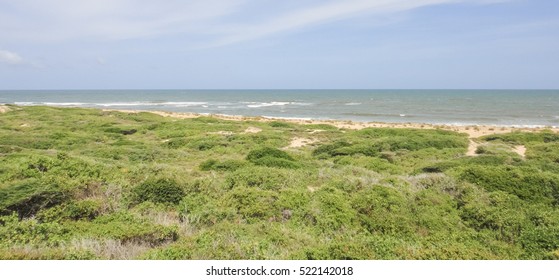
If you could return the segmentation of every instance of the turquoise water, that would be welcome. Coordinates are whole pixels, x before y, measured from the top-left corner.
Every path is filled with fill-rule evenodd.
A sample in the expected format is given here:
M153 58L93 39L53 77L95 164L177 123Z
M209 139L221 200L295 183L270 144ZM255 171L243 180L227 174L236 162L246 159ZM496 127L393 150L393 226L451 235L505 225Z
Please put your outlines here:
M478 124L531 127L540 126L559 126L559 90L62 90L60 91L0 91L0 103L23 105L37 105L89 107L111 109L156 110L178 112L189 112L215 114L275 117L284 118L323 119L385 122L471 125Z

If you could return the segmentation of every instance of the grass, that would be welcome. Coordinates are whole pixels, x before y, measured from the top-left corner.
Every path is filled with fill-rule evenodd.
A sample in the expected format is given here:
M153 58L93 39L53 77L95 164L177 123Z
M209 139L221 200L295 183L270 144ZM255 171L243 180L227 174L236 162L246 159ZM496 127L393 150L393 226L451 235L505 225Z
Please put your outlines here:
M304 125L282 122L230 121L207 117L188 119L167 118L148 113L123 113L91 109L11 106L11 111L0 115L0 259L555 259L559 258L559 136L552 132L499 134L482 137L487 143L474 158L465 156L468 140L466 135L442 130L371 128L360 130L346 130L327 125ZM294 137L317 139L315 143L300 148L285 148ZM511 145L524 145L527 150L525 159L510 151ZM261 129L259 133L244 133L249 126Z

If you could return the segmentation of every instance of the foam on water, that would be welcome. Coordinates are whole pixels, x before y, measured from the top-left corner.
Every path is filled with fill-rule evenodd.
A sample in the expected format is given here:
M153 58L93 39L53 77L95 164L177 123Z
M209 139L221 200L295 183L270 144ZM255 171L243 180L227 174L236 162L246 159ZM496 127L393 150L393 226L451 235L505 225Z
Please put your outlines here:
M46 105L48 106L156 110L213 114L255 116L271 116L275 118L320 119L348 120L370 122L410 122L438 124L491 125L504 126L535 127L558 126L559 90L372 90L94 90L68 91L0 91L0 99L3 103L24 106Z

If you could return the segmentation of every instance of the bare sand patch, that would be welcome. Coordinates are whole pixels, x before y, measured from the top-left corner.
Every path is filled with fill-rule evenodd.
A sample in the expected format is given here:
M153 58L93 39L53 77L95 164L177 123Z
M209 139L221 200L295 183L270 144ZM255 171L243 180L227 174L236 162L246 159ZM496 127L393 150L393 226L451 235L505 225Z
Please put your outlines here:
M244 133L258 133L262 131L262 129L255 127L247 127L249 128L245 129Z
M478 154L476 152L477 149L481 144L474 141L475 140L469 139L469 144L468 149L466 153L467 156L478 156Z
M527 148L523 145L518 145L513 147L513 151L522 157L525 157L526 149Z
M5 113L11 111L11 110L8 106L0 105L0 113Z
M218 131L216 132L210 132L207 134L212 134L223 135L227 136L235 134L231 131Z
M297 148L301 147L317 142L317 140L315 139L311 139L298 137L294 137L286 148Z

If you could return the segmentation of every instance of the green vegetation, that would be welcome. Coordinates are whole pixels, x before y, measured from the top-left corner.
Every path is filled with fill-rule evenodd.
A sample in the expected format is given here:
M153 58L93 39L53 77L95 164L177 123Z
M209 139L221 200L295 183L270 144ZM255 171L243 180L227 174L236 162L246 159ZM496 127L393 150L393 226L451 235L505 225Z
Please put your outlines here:
M559 135L552 132L499 134L484 137L475 157L465 156L468 140L466 135L442 130L371 128L360 130L346 130L327 125L303 125L285 122L227 121L214 118L172 119L149 113L126 113L86 109L12 106L9 112L0 114L0 259L559 259ZM313 144L296 148L286 148L294 137L313 139ZM526 156L522 157L511 150L514 145L526 146ZM244 132L249 126L261 129L257 134Z

